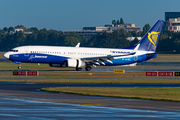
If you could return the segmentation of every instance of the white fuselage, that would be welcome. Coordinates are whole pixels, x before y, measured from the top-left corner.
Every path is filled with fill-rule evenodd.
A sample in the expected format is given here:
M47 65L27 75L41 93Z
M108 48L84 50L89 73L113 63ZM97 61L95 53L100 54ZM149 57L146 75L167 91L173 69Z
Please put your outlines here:
M99 48L95 48L75 47L65 47L45 46L23 46L21 47L17 47L13 49L5 54L3 55L7 58L13 61L23 62L38 63L57 63L55 64L62 63L68 59L84 59L85 62L89 61L85 59L90 58L91 59L98 58L109 56L118 56L113 58L112 63L110 63L106 61L106 64L101 64L101 62L98 64L103 65L109 65L111 66L116 65L120 65L129 64L141 61L143 61L147 58L142 57L138 58L138 56L146 55L147 51L141 51L137 50L135 55L125 56L124 55L129 54L134 50L130 49L113 49ZM122 54L122 58L121 56Z

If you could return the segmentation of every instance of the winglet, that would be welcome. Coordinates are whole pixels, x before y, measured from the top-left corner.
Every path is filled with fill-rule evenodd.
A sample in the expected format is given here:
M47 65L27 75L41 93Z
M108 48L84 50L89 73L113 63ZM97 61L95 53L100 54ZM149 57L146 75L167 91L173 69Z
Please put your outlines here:
M79 47L80 45L80 43L79 43L74 47Z

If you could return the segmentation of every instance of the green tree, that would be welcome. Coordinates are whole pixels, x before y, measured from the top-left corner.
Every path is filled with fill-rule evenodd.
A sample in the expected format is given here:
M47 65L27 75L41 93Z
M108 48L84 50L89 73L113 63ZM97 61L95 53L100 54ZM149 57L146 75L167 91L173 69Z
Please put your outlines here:
M118 19L117 21L117 25L120 25L120 21Z
M81 43L80 46L81 46L85 45L86 39L83 35L80 35L76 32L69 32L71 33L67 33L66 36L72 36L77 38L79 40L77 41Z
M73 36L69 36L65 37L64 43L65 41L65 46L73 46L77 45L78 41L79 42L77 38Z
M145 33L151 28L149 24L150 23L146 24L145 24L143 28L143 33Z
M138 33L139 38L140 37L142 37L142 32L140 30Z
M97 34L97 35L92 37L91 39L87 41L86 46L92 47L107 48L124 48L129 46L129 41L127 39L128 33L123 29L119 30L113 31L113 33L107 33L105 32L101 34L102 33Z
M130 31L130 33L132 37L136 37L138 35L137 32L133 31Z
M9 27L8 31L11 32L9 31L14 31L14 27Z
M122 18L120 18L120 24L124 24L124 22Z
M0 38L4 35L3 31L0 29Z
M36 44L37 40L37 36L38 34L33 32L33 33L27 36L25 41L24 44L25 45L36 45L37 43Z
M47 44L50 45L55 46L53 45L59 46L60 45L64 45L63 41L64 43L64 34L61 32L54 30L49 30L48 33L48 40Z
M22 25L18 25L14 27L16 28L14 29L23 29L25 31L28 29Z
M9 28L5 27L3 29L4 33L6 31L8 31L8 29Z
M117 25L116 20L112 20L112 23L115 27Z
M157 52L162 53L168 53L166 54L171 53L172 53L173 50L177 49L177 44L176 46L178 39L176 39L178 36L178 34L173 32L167 31L166 30L163 34L162 32L159 38L159 41L157 47ZM168 35L172 34L171 35L171 36Z
M39 32L38 30L37 37L36 41L35 41L37 45L47 45L48 40L48 36L47 31L46 29L41 29Z
M134 40L130 42L130 46L132 46L138 43L139 41L136 36Z
M15 47L23 45L23 43L25 39L24 35L22 31L18 31L20 32L15 32L17 33L13 34L13 42L11 43L14 48ZM12 44L12 43L13 43L14 44Z
M30 27L32 28L28 29L28 31L37 32L38 30L38 28L34 27Z

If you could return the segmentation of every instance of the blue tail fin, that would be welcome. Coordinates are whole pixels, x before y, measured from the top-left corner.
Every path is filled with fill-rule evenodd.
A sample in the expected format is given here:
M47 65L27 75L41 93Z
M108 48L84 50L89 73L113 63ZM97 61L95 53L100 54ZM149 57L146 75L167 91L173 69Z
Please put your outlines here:
M163 25L163 20L158 20L154 25L144 36L141 40L140 42L135 45L131 47L128 48L135 48L139 43L140 45L138 50L148 51L152 51L155 52L156 50L157 45L159 37L160 37L161 30ZM126 49L128 49L127 47Z

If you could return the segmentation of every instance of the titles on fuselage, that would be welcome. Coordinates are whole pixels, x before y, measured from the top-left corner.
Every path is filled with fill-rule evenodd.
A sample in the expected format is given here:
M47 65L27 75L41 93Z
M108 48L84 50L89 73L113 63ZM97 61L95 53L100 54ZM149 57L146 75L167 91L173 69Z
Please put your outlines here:
M47 56L39 56L35 55L35 58L47 58Z
M111 53L115 53L118 54L116 53L121 54L129 54L131 52L121 51L110 51Z

